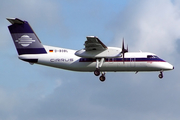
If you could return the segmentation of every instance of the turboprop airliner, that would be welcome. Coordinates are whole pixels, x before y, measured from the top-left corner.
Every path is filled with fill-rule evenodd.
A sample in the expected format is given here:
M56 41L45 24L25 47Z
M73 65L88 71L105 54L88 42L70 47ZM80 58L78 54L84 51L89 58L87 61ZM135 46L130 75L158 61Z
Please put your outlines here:
M11 35L18 53L18 59L22 60L31 64L38 64L57 68L74 71L87 72L94 72L94 76L99 76L100 81L105 81L105 72L134 72L136 73L146 71L144 72L155 71L159 71L159 78L163 78L163 71L172 70L174 69L173 65L160 58L156 55L152 53L148 52L129 52L128 49L124 47L124 39L122 42L122 48L113 47L109 47L104 44L98 37L94 36L86 36L87 39L84 44L84 48L80 50L74 50L58 47L43 45L33 30L28 22L17 18L6 18L12 24L8 27Z

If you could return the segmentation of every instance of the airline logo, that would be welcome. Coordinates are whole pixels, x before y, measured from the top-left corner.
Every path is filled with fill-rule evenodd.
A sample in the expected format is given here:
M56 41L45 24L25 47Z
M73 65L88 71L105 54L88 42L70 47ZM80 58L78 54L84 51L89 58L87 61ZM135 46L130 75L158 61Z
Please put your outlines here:
M22 36L17 40L14 41L17 42L17 43L22 45L23 47L27 47L34 42L36 41L31 39L33 38L31 38L27 35L24 35Z

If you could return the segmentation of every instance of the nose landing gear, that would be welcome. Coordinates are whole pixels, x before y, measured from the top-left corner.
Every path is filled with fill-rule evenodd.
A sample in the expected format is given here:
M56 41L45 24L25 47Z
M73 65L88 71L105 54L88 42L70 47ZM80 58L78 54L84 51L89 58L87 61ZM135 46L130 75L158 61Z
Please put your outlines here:
M160 71L159 78L162 79L163 77L163 71Z

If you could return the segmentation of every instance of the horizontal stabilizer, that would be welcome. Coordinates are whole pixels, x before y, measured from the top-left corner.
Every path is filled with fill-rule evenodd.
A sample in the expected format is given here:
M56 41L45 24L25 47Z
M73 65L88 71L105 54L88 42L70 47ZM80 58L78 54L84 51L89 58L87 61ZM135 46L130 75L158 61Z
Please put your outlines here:
M25 22L17 18L5 18L12 24L23 24Z

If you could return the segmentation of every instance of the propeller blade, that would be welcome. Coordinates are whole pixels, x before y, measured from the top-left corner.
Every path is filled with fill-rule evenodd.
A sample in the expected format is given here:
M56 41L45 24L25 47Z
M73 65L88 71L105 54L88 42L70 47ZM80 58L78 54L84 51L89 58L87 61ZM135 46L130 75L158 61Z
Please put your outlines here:
M127 53L128 51L128 44L127 46Z
M123 60L123 64L124 62L124 55L125 51L124 44L124 39L123 37L122 46L122 50Z
M127 49L125 49L124 44L124 39L123 37L122 46L122 51L121 51L123 59L123 64L124 62L124 57L126 52L128 52L128 46L127 44Z
M123 37L122 46L122 52L124 52L124 39Z

